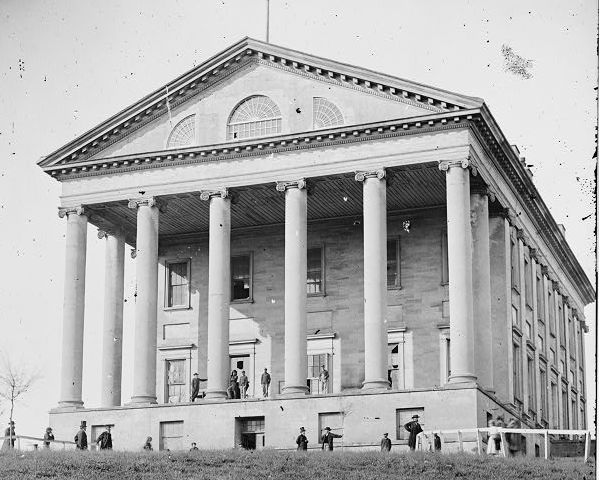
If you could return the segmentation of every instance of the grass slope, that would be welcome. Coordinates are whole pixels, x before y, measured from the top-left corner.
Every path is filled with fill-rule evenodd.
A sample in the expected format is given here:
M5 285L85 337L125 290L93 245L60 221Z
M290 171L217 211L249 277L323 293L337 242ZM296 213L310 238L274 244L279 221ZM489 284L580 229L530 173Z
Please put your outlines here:
M460 478L489 480L522 479L563 480L567 479L588 480L595 478L595 464L585 464L581 458L552 460L547 461L536 458L494 458L469 455L421 453L407 454L383 454L376 452L309 452L245 451L231 450L227 451L201 451L193 453L175 452L127 452L9 452L0 454L0 478L25 480L32 479L130 480L147 479L165 480L194 479L294 479L299 478L337 480L396 478L410 478L438 480Z

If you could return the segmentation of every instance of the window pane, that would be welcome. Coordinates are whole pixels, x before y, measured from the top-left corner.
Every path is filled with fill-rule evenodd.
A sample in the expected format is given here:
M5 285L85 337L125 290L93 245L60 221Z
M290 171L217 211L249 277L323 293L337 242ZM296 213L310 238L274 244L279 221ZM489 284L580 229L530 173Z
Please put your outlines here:
M322 293L322 273L323 269L322 262L322 247L316 247L307 249L307 294L315 294Z
M184 306L188 304L188 262L180 262L176 263L168 263L168 294L167 305L168 307L177 306Z
M241 256L235 256L231 258L232 284L232 300L244 300L250 298L250 255L243 255Z

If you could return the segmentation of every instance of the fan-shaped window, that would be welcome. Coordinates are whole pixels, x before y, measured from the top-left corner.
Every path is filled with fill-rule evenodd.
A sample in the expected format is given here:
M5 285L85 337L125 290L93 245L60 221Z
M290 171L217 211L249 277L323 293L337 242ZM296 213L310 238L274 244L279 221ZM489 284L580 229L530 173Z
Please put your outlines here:
M344 123L343 116L339 108L333 103L325 98L315 97L313 101L313 125L315 129L326 128L345 124Z
M195 115L190 115L179 122L173 129L169 137L167 144L167 148L175 148L188 146L193 144L195 140Z
M232 113L227 126L227 139L239 139L269 135L281 132L281 112L277 105L269 98L265 96L252 96L240 103Z

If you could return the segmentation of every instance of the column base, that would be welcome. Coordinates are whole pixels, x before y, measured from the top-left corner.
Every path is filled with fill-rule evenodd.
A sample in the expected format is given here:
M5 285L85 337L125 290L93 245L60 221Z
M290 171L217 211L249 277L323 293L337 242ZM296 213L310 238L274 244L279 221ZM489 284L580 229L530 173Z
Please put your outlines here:
M459 383L476 383L477 381L477 377L475 374L469 373L463 373L461 374L457 374L453 375L453 374L449 376L448 383L452 384Z
M59 410L63 411L84 409L84 401L66 400L64 401L59 401L57 408Z
M371 379L363 381L362 385L363 385L361 390L390 390L389 380L384 379Z
M209 401L210 400L219 400L228 399L228 395L226 390L219 390L216 389L212 390L207 390L204 399Z
M285 396L296 395L309 395L310 392L308 387L304 385L291 385L287 386L288 385L284 386L282 390L281 395Z
M139 395L140 396L135 396L131 397L131 401L126 405L129 406L135 406L139 405L142 406L154 404L157 404L157 399L155 396L151 396Z

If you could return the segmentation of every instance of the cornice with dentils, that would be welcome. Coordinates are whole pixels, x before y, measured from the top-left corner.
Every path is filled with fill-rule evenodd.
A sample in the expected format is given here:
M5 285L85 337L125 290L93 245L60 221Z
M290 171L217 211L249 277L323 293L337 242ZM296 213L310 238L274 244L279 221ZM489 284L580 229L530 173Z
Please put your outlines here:
M292 50L246 37L240 41L158 89L37 162L42 167L60 164L68 164L97 155L102 149L121 140L134 131L167 113L167 95L171 109L214 85L249 63L255 62L364 92L413 105L436 112L455 111L482 106L482 99L462 95L362 68Z

